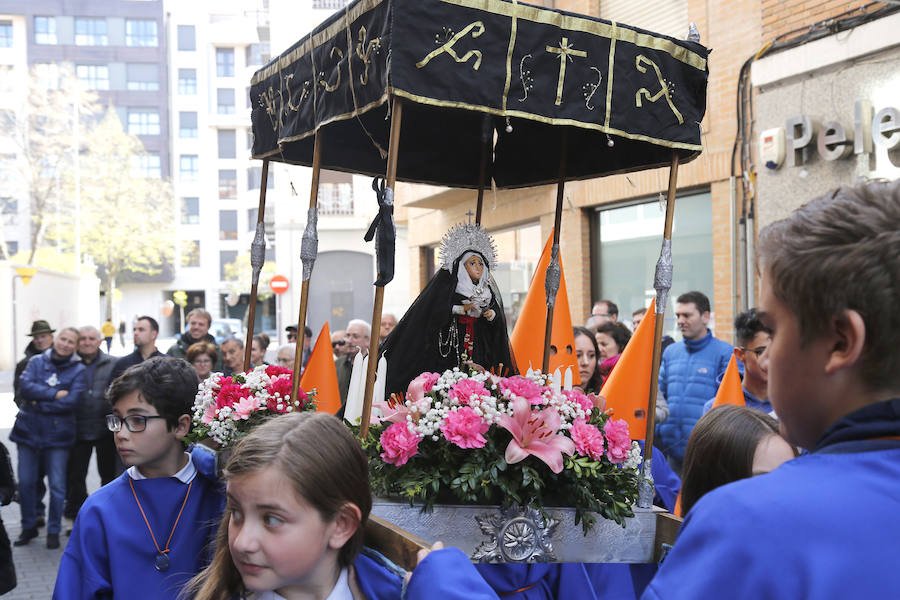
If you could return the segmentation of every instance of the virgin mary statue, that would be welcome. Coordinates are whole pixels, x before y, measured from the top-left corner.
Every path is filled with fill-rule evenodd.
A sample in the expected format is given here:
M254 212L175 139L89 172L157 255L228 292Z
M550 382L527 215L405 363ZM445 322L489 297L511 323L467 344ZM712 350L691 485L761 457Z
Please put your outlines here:
M382 351L387 361L386 398L395 393L405 393L411 380L426 371L439 372L473 363L498 374L509 374L514 372L501 296L491 273L496 266L496 249L491 236L477 224L459 224L448 231L442 239L439 255L441 266L383 344Z

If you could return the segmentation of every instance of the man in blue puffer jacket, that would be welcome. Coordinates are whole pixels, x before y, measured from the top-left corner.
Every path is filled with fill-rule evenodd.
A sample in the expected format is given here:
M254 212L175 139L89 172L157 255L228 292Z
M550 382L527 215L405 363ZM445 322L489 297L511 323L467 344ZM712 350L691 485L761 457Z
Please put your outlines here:
M84 367L79 356L75 352L79 335L78 330L70 327L60 331L52 347L30 359L20 382L21 404L10 438L18 447L18 469L22 524L22 532L14 545L22 546L38 535L36 526L37 484L39 465L43 465L49 480L50 496L47 530L47 548L58 548L62 514L66 490L66 468L69 451L75 440L76 433L75 410L84 391Z
M670 345L663 354L660 367L659 378L660 393L668 402L670 413L668 419L657 427L657 437L660 447L673 469L680 475L682 461L688 439L695 424L702 414L704 405L708 399L715 396L717 389L717 380L725 371L733 351L733 346L712 336L707 327L710 316L710 305L708 297L700 291L692 291L678 296L675 307L677 322L684 340Z

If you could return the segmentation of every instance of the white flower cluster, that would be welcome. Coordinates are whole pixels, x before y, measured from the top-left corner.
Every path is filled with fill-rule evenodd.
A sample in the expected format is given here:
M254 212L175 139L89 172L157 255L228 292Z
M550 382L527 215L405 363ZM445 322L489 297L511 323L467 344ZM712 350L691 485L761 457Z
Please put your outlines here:
M208 427L208 435L219 444L226 445L234 441L239 433L237 422L247 418L248 411L252 412L265 407L271 397L267 388L273 379L266 372L266 365L260 365L244 375L245 381L239 387L251 390L252 394L240 412L229 406L216 409L216 398L221 389L220 380L222 373L213 373L200 383L194 402L192 419L195 427ZM284 400L285 405L290 402L289 394ZM288 406L287 411L293 410L293 406ZM274 397L279 398L277 392ZM214 417L210 421L209 416Z
M632 441L632 444L626 459L621 467L626 470L631 469L638 471L642 460L640 444L636 441Z

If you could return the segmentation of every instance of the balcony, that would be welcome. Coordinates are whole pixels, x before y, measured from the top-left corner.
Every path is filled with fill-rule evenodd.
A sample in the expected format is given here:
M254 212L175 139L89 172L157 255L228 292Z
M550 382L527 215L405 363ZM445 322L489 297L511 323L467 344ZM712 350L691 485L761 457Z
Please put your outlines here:
M353 188L352 183L323 183L319 185L318 196L318 212L320 216L354 216Z

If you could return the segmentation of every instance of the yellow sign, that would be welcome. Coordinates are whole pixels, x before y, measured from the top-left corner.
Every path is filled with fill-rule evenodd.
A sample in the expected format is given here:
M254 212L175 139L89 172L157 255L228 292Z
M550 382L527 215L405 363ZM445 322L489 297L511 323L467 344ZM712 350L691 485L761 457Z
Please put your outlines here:
M31 278L37 273L37 268L29 267L17 267L16 270L24 285L29 285Z

